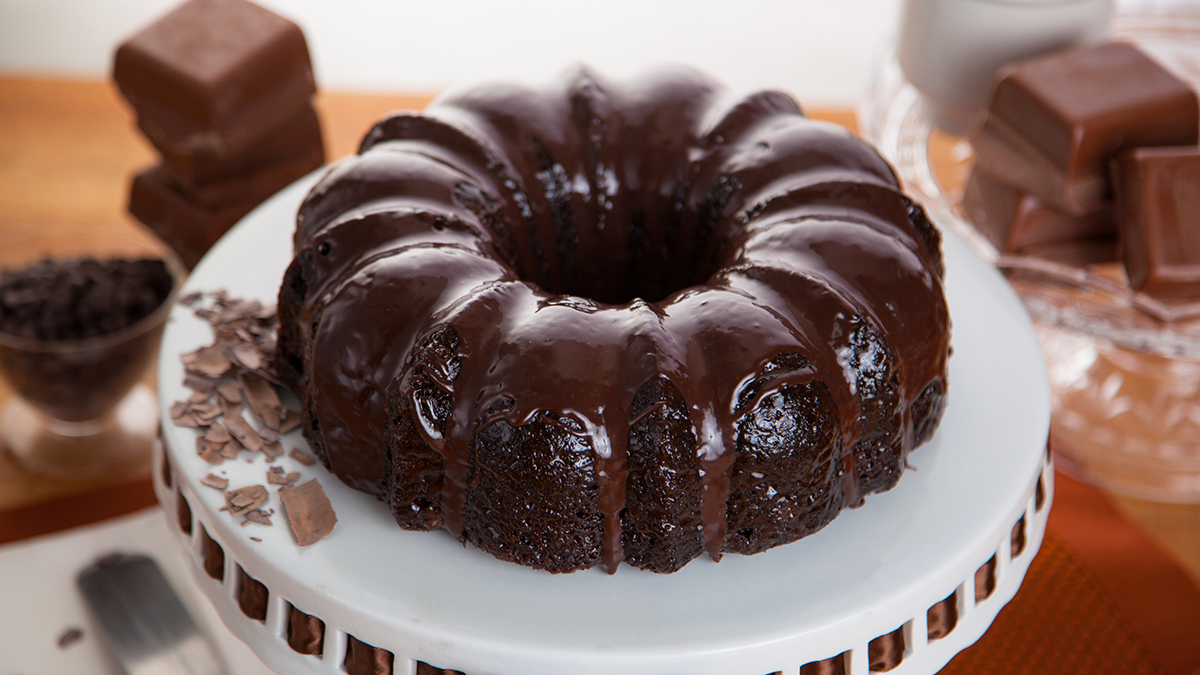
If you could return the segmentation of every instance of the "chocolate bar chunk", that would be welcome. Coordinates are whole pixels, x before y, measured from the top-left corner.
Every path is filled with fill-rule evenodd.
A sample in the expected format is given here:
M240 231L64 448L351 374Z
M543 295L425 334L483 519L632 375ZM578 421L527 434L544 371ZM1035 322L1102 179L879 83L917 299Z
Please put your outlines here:
M323 151L318 151L285 164L270 166L257 173L195 188L189 185L164 164L144 170L135 176L131 187L128 211L152 230L176 252L190 270L211 246L240 219L261 202L323 163Z
M1137 148L1121 154L1113 163L1123 256L1130 283L1134 289L1161 298L1200 297L1200 148L1194 146L1159 148Z
M318 165L324 162L323 142L319 119L311 104L307 102L288 118L252 143L246 150L235 153L219 153L202 150L189 151L170 147L158 147L165 163L175 175L198 192L208 187L259 172L274 165L291 163L320 154Z
M160 165L143 171L136 175L132 184L128 208L130 213L152 230L177 253L184 264L191 269L211 246L233 225L257 205L263 199L250 199L209 210L189 199L173 186Z
M1096 47L1054 54L1016 64L1002 73L994 89L985 123L973 142L978 162L1002 180L1044 199L1073 215L1082 216L1102 208L1109 196L1108 162L1121 148L1196 144L1200 128L1200 105L1193 90L1131 44L1111 43Z
M1053 258L1083 264L1116 259L1117 225L1113 207L1106 207L1083 216L1074 216L1059 210L1040 198L1004 182L977 166L972 170L964 194L963 209L976 228L983 234L1003 253L1028 254L1035 251Z
M291 159L285 162L268 165L253 173L197 184L193 184L177 174L169 164L160 165L161 175L168 182L184 197L195 203L200 209L219 210L227 205L253 201L257 203L325 163L323 149L317 148L311 150L305 155Z
M140 127L157 145L176 149L228 153L243 149L293 114L315 91L305 38L297 25L246 0L190 0L121 45L115 55L114 78L122 92L138 112Z

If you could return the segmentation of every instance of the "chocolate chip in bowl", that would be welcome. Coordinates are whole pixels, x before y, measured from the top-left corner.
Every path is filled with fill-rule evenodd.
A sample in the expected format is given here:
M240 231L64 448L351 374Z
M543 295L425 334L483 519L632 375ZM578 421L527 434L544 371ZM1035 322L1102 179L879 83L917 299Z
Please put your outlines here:
M27 471L62 479L89 479L119 473L146 460L157 424L157 406L148 387L140 383L154 360L165 321L185 272L175 256L157 240L111 229L47 229L36 235L23 228L0 238L0 373L16 395L0 410L0 443Z

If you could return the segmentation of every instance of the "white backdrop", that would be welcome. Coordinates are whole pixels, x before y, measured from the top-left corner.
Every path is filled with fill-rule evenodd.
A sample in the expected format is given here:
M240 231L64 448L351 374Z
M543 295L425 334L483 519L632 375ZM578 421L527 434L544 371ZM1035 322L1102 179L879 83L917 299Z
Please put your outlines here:
M807 105L853 105L865 90L872 57L893 40L902 0L589 0L257 0L261 4L300 23L309 41L319 87L339 90L435 92L447 86L484 79L544 80L572 63L583 61L608 74L623 75L663 62L689 62L737 88L773 87L789 90ZM108 74L115 45L177 4L178 0L0 0L0 73L102 77Z

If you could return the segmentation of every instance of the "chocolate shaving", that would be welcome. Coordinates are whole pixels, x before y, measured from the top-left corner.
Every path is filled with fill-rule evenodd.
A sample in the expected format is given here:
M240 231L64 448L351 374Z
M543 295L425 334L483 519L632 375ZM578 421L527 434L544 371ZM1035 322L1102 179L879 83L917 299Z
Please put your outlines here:
M189 412L194 416L203 420L211 420L222 414L222 408L214 402L208 401L204 402L191 404L191 408Z
M215 383L210 379L198 376L187 372L183 381L184 386L195 391L204 391L209 392L213 391L216 387Z
M218 399L222 413L221 414L227 418L239 417L241 416L242 406L241 400L233 401L222 397Z
M241 415L231 417L227 417L224 422L225 426L229 431L247 450L254 451L262 450L264 444L262 439L257 433Z
M298 449L293 449L289 454L290 457L305 466L313 466L317 460L310 455Z
M246 520L242 522L242 527L252 522L264 525L271 526L272 524L270 518L271 512L268 512L261 509L255 509L245 513Z
M210 422L202 419L193 413L189 412L174 422L179 426L198 428L204 428L209 426Z
M171 405L171 418L178 425L205 429L202 442L198 441L197 451L204 460L215 465L226 459L235 458L241 449L263 452L271 462L286 452L280 442L281 434L297 429L302 421L301 414L283 407L276 386L280 380L273 368L273 357L278 323L274 307L265 307L255 300L235 300L222 290L207 294L208 303L193 310L195 314L212 324L215 343L182 356L186 373L184 384L195 391L187 401ZM255 428L242 415L245 402L262 424L261 430ZM206 296L194 294L196 303ZM219 394L214 400L211 395L214 390Z
M218 393L227 401L231 403L240 403L242 400L242 393L237 383L233 382L225 382L217 387Z
M250 540L256 542L262 542L262 539L257 537L249 537Z
M223 377L233 365L217 346L206 346L182 357L186 372L213 378Z
M218 443L225 443L229 441L233 438L229 431L224 424L218 424L209 427L203 437L208 441Z
M279 433L287 433L299 427L302 421L301 415L295 411L288 409L286 411L278 429Z
M250 511L260 508L267 500L269 495L266 488L260 484L225 492L226 503L233 516L244 515Z
M256 371L261 369L265 365L265 361L262 356L261 352L252 344L241 343L233 346L229 348L228 353L230 360L251 371Z
M58 638L57 643L59 649L65 649L75 643L83 639L84 635L83 631L77 627L72 627L63 632Z
M284 449L281 443L276 442L274 443L264 443L261 449L264 454L268 459L268 461L273 461L284 453Z
M314 479L295 487L284 487L279 490L279 496L283 503L292 532L300 546L308 546L328 536L333 531L337 518L327 497L316 479Z
M228 486L229 482L227 478L222 478L210 473L200 480L199 482L210 487L220 490L225 490Z
M269 381L251 372L239 372L238 380L254 413L268 429L278 429L283 416L283 407L278 394Z
M267 477L268 483L279 485L291 486L298 480L301 474L298 472L293 472L285 474L283 468L278 466L274 466L266 473Z
M180 297L177 301L180 305L189 307L193 305L203 297L203 293L199 291L194 291Z

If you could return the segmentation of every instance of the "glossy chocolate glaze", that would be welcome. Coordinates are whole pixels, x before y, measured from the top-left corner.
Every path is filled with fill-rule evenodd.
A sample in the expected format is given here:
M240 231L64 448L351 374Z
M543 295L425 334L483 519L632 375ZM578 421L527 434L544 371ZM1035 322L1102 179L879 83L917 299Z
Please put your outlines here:
M463 513L480 513L477 452L494 450L493 439L543 425L585 450L574 469L585 491L594 490L602 560L611 572L621 562L631 429L650 416L670 427L665 400L681 400L699 461L702 546L715 560L723 550L760 550L783 541L735 547L726 520L732 482L749 485L734 468L756 417L804 399L815 420L828 418L836 462L823 487L825 512L795 515L817 529L843 506L858 504L864 492L889 488L923 429L940 415L949 337L936 233L900 194L892 171L876 152L841 128L807 119L789 96L767 91L736 100L694 70L668 69L616 86L581 68L541 90L497 85L445 96L420 115L397 113L375 125L358 154L334 168L311 192L298 217L297 255L280 298L284 355L292 358L314 419L308 431L335 473L352 486L390 498L396 511L410 509L388 484L401 450L387 424L395 415L411 421L428 452L404 480L425 485L419 526L397 515L405 527L443 526L456 536L478 541ZM677 393L634 413L634 397L657 381ZM888 469L868 466L880 452L892 454Z

